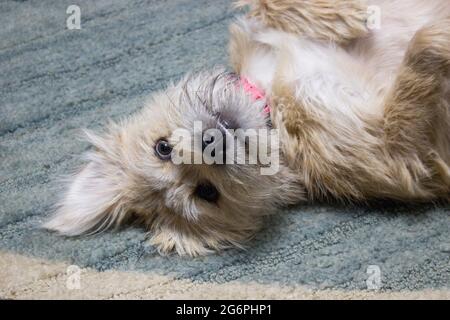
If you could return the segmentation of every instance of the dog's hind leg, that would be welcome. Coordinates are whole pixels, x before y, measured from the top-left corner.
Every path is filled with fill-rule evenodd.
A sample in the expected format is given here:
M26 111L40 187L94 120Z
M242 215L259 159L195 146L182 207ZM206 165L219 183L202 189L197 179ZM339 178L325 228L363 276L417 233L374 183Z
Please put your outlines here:
M411 43L399 72L395 83L387 97L384 112L384 136L388 153L397 161L408 161L414 158L419 158L425 169L429 174L425 183L434 194L438 193L444 196L450 192L450 102L450 17L425 27L417 32ZM407 166L409 172L420 172L419 168L412 161Z
M295 0L241 0L236 2L236 7L241 7L246 5L250 6L249 16L256 18L266 25L266 26L318 40L330 41L338 43L346 43L354 39L364 36L368 32L366 24L368 7L364 0Z

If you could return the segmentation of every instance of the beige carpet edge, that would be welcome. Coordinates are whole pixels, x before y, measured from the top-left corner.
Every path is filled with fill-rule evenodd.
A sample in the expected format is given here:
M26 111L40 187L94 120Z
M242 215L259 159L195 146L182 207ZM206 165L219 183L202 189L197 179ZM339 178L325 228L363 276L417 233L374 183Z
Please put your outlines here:
M275 284L244 283L236 281L223 284L213 283L195 283L189 280L177 280L172 277L149 272L144 273L131 271L122 271L110 270L102 272L92 269L81 269L62 262L49 261L6 252L0 252L0 298L7 299L226 299L336 299L425 299L446 300L450 299L450 289L396 292L325 290L314 290L301 286L294 286L288 287Z

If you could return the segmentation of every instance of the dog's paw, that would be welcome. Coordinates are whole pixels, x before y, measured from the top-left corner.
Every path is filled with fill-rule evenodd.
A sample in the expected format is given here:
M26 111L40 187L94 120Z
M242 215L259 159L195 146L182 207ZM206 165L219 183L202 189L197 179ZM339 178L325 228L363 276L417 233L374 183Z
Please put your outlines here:
M267 26L272 28L318 40L330 41L338 43L346 43L354 39L360 38L366 35L369 31L367 25L368 11L368 7L365 0L340 0L326 1L306 0L302 1L294 0L240 0L235 3L236 7L250 6L249 16L257 19Z
M155 247L161 255L167 255L174 252L181 256L188 256L192 257L208 255L214 252L214 250L208 247L207 243L200 238L193 235L166 227L163 227L152 230L149 240L149 244Z
M427 71L432 73L443 72L448 72L450 67L450 17L445 19L437 21L429 25L424 27L417 32L411 42L407 55L406 61L414 68L418 67L426 73Z

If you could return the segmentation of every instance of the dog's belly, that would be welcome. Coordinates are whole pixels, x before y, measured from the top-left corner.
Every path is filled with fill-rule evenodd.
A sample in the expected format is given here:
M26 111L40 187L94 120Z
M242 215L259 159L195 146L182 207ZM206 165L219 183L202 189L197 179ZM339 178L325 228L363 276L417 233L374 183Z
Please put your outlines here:
M256 25L251 21L243 21L253 43L252 50L242 53L245 57L241 73L265 90L270 97L273 82L282 80L293 87L297 99L313 101L316 106L337 119L356 122L362 117L381 118L383 113L383 99L392 85L409 43L417 30L440 17L450 15L450 2L446 0L427 1L423 0L371 0L370 4L380 7L381 19L380 30L371 30L370 36L356 41L346 48L335 47L336 45L320 43Z
M271 96L273 84L280 81L292 88L297 100L311 102L317 107L318 111L322 111L337 120L346 121L359 125L361 119L369 114L373 116L381 115L379 95L372 81L372 74L359 59L356 59L344 50L331 45L327 45L304 39L300 39L286 33L270 30L257 34L257 40L261 45L251 52L245 60L241 73L266 91L267 95Z

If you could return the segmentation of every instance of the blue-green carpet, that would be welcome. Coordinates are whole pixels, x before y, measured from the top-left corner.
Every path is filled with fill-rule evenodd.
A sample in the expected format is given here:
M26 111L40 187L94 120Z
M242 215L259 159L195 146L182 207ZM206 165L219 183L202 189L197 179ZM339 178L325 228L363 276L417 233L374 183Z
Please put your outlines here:
M305 205L280 212L267 220L267 227L251 242L247 251L229 250L220 254L192 259L175 256L161 257L146 243L144 230L132 228L85 238L62 238L40 229L39 225L48 215L57 195L63 190L56 179L81 164L80 156L89 146L78 138L79 128L99 128L111 118L116 119L129 115L140 108L146 96L189 71L227 64L227 29L236 14L230 8L230 1L220 0L125 0L75 1L81 7L81 30L67 30L66 25L66 9L73 1L30 0L20 1L2 0L0 4L0 251L52 261L62 261L99 270L133 270L145 273L155 273L198 282L225 283L231 281L284 285L300 285L318 289L365 290L368 265L378 265L381 271L382 291L450 289L450 207L446 205L396 205L380 203L372 206L343 207L331 205Z

